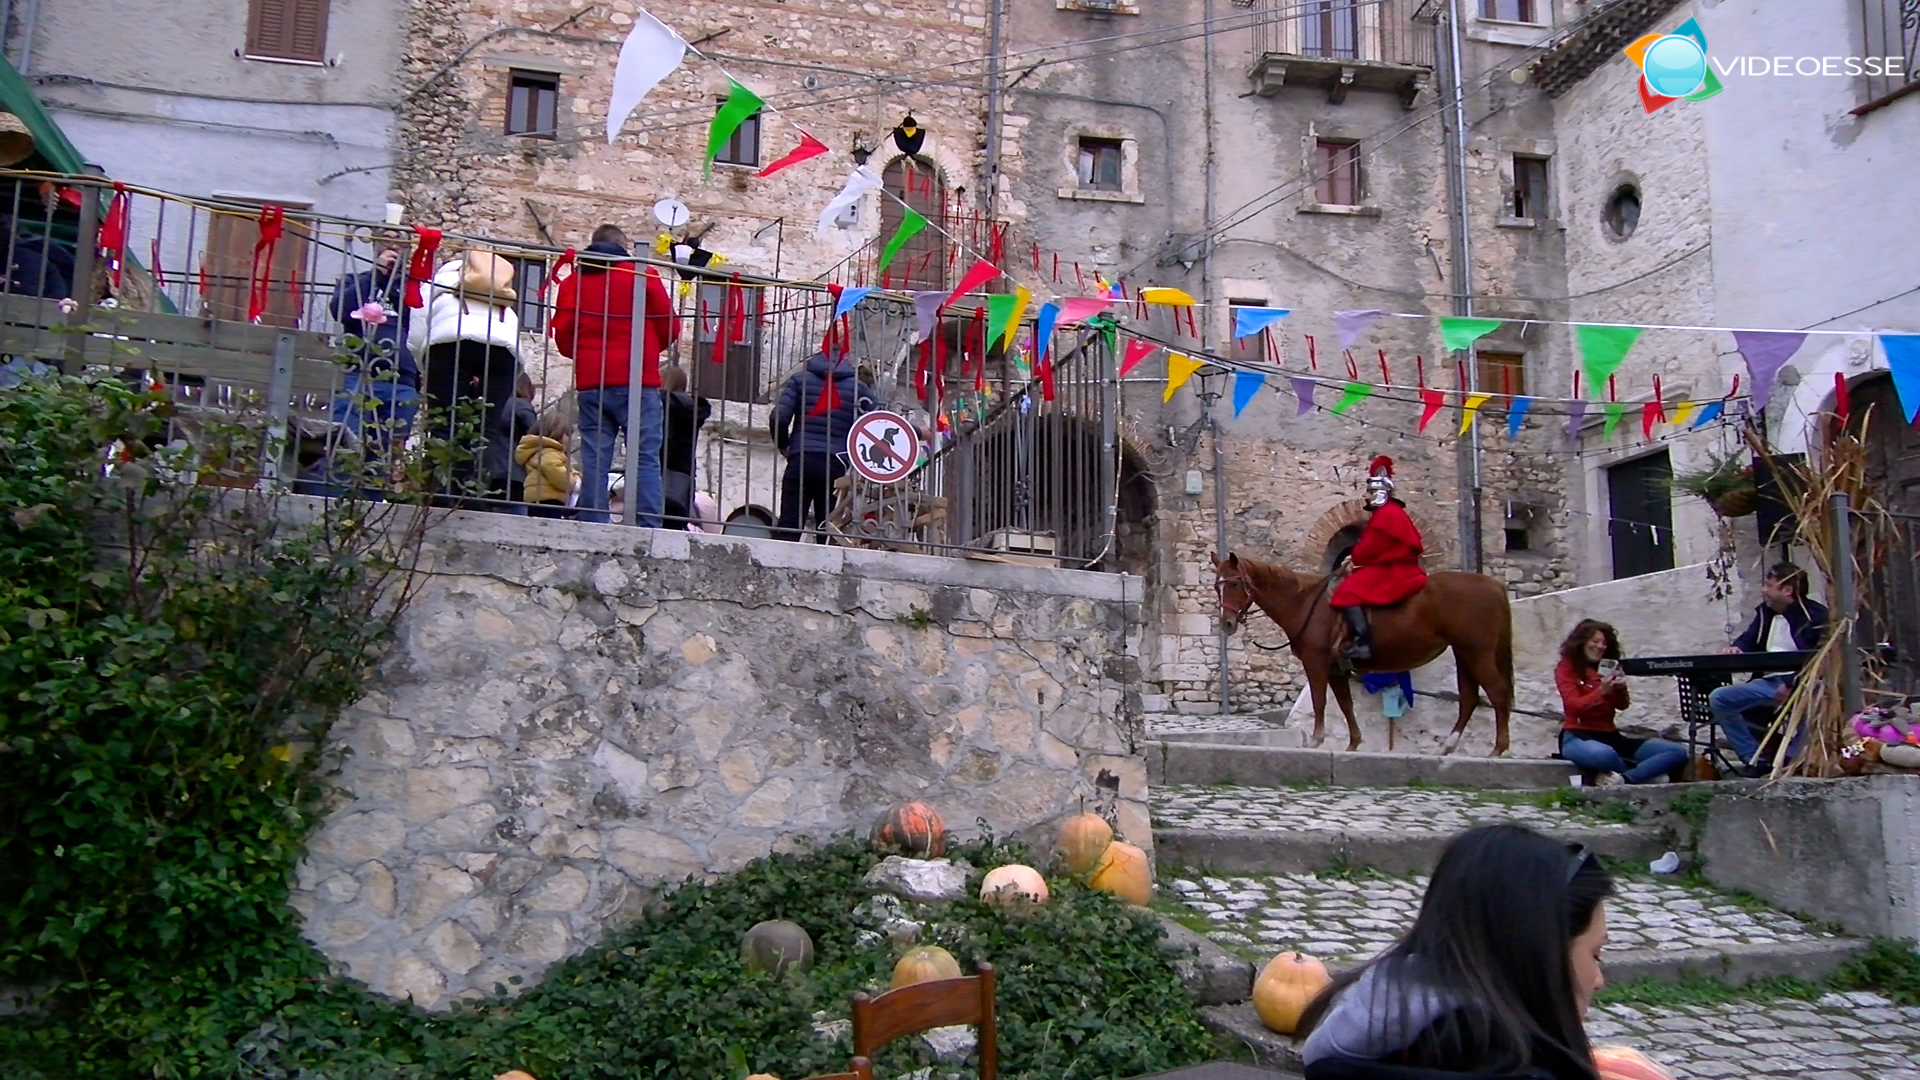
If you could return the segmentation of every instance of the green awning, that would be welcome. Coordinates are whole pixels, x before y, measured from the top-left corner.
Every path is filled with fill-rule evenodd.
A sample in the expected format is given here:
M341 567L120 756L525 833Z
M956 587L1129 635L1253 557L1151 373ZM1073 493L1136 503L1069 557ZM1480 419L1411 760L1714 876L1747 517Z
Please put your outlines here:
M35 154L22 164L22 168L73 174L85 172L85 160L41 105L27 82L4 56L0 56L0 108L15 115L25 124L35 141Z

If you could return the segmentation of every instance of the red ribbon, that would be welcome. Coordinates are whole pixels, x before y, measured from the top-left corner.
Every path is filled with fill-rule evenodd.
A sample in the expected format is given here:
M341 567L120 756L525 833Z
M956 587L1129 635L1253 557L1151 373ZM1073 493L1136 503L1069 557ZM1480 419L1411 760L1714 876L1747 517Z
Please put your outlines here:
M931 384L931 357L934 346L933 338L931 337L921 344L915 370L914 383L917 397L923 402L928 401Z
M739 274L735 272L726 288L720 309L715 315L715 339L712 359L715 364L725 363L727 343L742 342L746 339L746 314L743 290L739 283Z
M1309 351L1310 369L1317 371L1317 352L1315 342L1313 335L1303 335L1307 343Z
M1035 371L1035 375L1040 384L1043 402L1053 402L1055 398L1053 359L1051 353L1041 360Z
M440 230L426 228L416 225L412 227L418 239L409 264L405 294L406 307L417 309L425 306L421 286L432 279L434 263L443 234Z
M161 266L161 250L159 238L152 239L150 256L151 268L156 285L163 288L168 284Z
M968 334L969 338L978 341L978 350L976 354L975 384L974 388L976 392L984 392L986 388L985 370L988 351L986 313L985 306L974 308Z
M107 214L99 229L99 248L107 258L113 286L117 288L121 286L125 248L130 234L131 197L122 182L114 182L114 191Z
M541 291L544 295L559 279L560 271L564 268L576 266L577 254L576 249L568 248L563 252L550 269L541 286Z
M250 276L248 318L250 322L259 319L266 310L272 261L278 242L284 234L284 207L270 204L262 209L258 222L259 235L254 250Z
M828 353L829 369L825 376L823 388L814 405L809 411L807 415L811 417L822 417L839 407L841 403L837 387L836 371L845 358Z
M1837 421L1841 424L1845 424L1850 414L1850 404L1847 381L1845 374L1836 372L1834 376L1834 397L1835 401L1834 412Z
M1378 357L1383 379L1383 385L1392 386L1389 367L1385 353L1383 348L1378 351Z
M829 316L826 330L823 336L821 347L822 354L833 355L835 339L835 321L832 314L837 308L843 289L842 285L830 283L825 286L831 300L828 305Z

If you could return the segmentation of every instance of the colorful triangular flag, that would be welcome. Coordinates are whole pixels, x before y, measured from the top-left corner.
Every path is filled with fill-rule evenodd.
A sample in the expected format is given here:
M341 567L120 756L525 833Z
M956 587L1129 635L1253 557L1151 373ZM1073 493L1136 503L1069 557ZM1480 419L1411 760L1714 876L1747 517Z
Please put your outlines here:
M910 207L905 209L900 225L886 244L878 260L876 272L884 273L903 246L927 227L929 221Z
M645 96L681 64L688 45L672 30L644 10L639 10L634 13L633 25L623 43L616 63L606 124L607 142L613 144L622 126Z
M1140 290L1139 297L1142 302L1149 304L1176 306L1193 306L1196 302L1195 298L1181 289L1168 287L1147 287Z
M1483 393L1470 394L1463 403L1458 435L1465 436L1473 425L1478 409L1494 395Z
M1444 406L1445 396L1443 391L1433 388L1424 387L1419 390L1423 408L1417 432L1423 434L1431 422Z
M829 148L822 142L802 129L802 141L799 147L769 164L755 175L762 178L770 176L785 169L829 152Z
M1920 335L1900 334L1879 334L1878 338L1886 357L1897 395L1905 419L1910 425L1920 414Z
M1510 442L1516 440L1533 401L1531 397L1516 397L1510 402L1507 420L1507 436Z
M1706 405L1695 419L1690 430L1698 430L1708 424L1720 418L1725 409L1725 401L1714 401Z
M1170 401L1177 389L1183 385L1198 371L1204 366L1204 361L1194 359L1184 354L1170 352L1168 358L1168 378L1162 401Z
M983 286L1000 275L1000 270L988 260L978 260L967 272L942 306L950 306L961 297Z
M1498 329L1501 325L1501 320L1450 316L1444 316L1439 319L1444 348L1447 352L1467 349L1478 339Z
M1123 378L1136 366L1155 351L1159 347L1139 339L1129 339L1126 345L1123 358L1118 371L1119 376Z
M831 318L837 320L852 311L862 300L875 291L874 287L859 286L844 288L838 299Z
M1613 433L1622 418L1629 407L1629 403L1623 402L1608 402L1603 405L1605 416L1602 434L1602 440L1609 440L1613 437Z
M1345 384L1341 398L1330 410L1337 415L1343 414L1354 405L1370 396L1373 388L1368 384L1357 381L1350 381Z
M1265 376L1260 373L1244 370L1237 370L1234 375L1233 394L1234 416L1238 418L1257 393L1260 388L1265 385Z
M703 175L710 177L712 164L720 151L744 123L763 108L764 102L758 95L729 76L729 94L712 121L703 166Z
M1575 325L1575 336L1582 362L1582 368L1590 394L1597 395L1610 377L1618 370L1625 356L1644 331L1642 327L1602 325Z
M1044 363L1049 355L1053 334L1060 310L1057 304L1049 302L1041 307L1036 320L1035 339L1036 362Z
M816 229L816 238L824 237L828 232L834 220L844 211L856 205L866 193L880 189L885 185L882 177L868 166L863 164L855 167L850 173L841 191L828 203L819 216Z
M1314 396L1319 382L1313 378L1302 376L1291 376L1290 380L1294 394L1298 401L1296 416L1304 416L1313 410L1315 406Z
M1377 309L1347 310L1333 312L1341 350L1350 349L1361 333L1387 312Z
M1234 307L1234 338L1238 340L1255 335L1289 315L1291 310L1269 307Z

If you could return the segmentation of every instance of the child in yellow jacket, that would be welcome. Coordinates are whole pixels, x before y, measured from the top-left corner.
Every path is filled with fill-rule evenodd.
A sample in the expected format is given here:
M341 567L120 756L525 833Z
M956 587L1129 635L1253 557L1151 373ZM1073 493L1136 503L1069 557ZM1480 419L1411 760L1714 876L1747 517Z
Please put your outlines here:
M524 496L526 502L535 506L566 506L577 475L570 459L575 428L573 395L569 394L544 412L520 440L515 452L515 461L525 469Z

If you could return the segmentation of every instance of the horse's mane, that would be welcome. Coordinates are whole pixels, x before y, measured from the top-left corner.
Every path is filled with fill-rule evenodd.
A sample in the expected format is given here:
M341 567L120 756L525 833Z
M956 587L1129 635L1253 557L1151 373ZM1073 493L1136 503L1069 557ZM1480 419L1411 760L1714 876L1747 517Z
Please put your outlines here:
M1276 563L1268 563L1245 557L1237 557L1248 578L1257 586L1268 586L1289 587L1282 577L1292 578L1291 588L1298 590L1315 588L1329 576L1324 574L1310 575L1303 574Z

